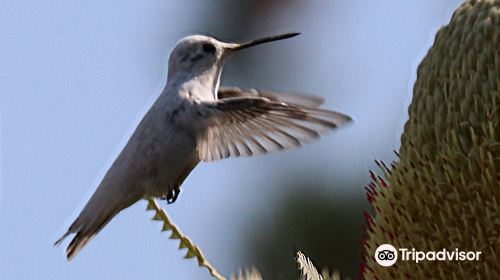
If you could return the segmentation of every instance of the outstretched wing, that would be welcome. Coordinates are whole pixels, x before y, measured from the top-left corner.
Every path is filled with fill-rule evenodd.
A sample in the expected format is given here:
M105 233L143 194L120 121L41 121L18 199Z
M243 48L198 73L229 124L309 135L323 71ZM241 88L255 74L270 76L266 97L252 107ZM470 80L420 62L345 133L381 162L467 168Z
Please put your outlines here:
M218 91L218 99L221 99L235 97L263 97L275 102L284 103L290 105L294 105L312 108L317 108L324 103L324 99L320 97L311 95L301 94L278 93L253 89L242 90L236 87L220 87Z
M202 126L203 132L198 138L198 151L200 158L204 161L213 161L230 157L249 156L282 150L297 147L316 138L323 132L337 127L342 124L349 122L351 118L341 113L316 108L320 99L311 97L295 96L291 99L289 94L282 98L279 94L266 93L266 98L258 92L246 91L232 91L233 95L238 97L227 97L229 91L222 91L222 97L219 91L219 100L211 102L203 102L196 105L198 124ZM310 100L307 107L296 104L305 98ZM289 99L291 103L282 102Z

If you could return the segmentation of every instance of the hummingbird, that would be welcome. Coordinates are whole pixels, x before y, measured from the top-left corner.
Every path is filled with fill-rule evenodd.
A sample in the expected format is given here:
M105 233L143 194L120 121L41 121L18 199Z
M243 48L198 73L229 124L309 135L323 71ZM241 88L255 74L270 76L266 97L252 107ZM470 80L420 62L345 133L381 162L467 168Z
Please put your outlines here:
M152 197L164 199L169 203L176 202L182 183L200 161L209 162L234 157L251 156L298 147L317 138L322 133L351 121L349 116L333 111L319 108L324 99L315 96L277 93L252 89L244 90L234 87L219 87L221 73L225 60L241 50L265 43L294 37L301 33L288 33L280 35L267 37L243 43L225 43L211 37L200 35L187 36L179 40L169 55L167 81L162 92L142 119L125 146L113 163L79 215L66 232L54 245L60 244L68 235L75 234L65 253L69 261L118 213L143 198Z

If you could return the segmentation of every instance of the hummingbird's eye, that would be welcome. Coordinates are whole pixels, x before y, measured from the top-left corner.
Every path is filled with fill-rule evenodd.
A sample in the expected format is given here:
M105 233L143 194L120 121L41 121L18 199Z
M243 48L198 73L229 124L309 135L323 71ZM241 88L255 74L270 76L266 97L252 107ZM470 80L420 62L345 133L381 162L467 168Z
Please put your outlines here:
M206 43L202 45L203 51L206 53L214 53L216 49L214 45L210 43Z

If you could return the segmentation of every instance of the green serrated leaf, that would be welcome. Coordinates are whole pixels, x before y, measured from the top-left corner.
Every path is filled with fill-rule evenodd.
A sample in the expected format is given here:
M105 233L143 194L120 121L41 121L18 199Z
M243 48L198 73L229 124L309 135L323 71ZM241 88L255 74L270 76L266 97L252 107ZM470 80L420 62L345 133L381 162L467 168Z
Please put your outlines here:
M160 216L159 213L155 213L155 214L152 218L152 220L158 221L162 220L161 214Z
M196 257L196 254L190 250L189 249L184 257L185 258L189 259L190 258Z
M190 239L183 235L179 229L171 222L166 212L161 208L157 204L154 199L148 199L148 203L147 210L152 210L156 211L154 217L151 219L156 221L160 220L163 221L162 232L166 231L171 230L170 239L175 239L180 240L179 245L179 249L187 248L187 252L184 258L189 259L195 257L197 258L198 265L205 267L209 271L210 275L216 279L221 280L225 279L204 257L200 249L196 245L192 243Z
M183 242L181 241L179 244L178 248L180 249L189 248L189 246Z
M163 224L162 231L167 231L172 229L172 228L168 223L164 222Z
M169 239L181 239L182 236L181 236L179 232L177 232L174 228L171 232Z
M147 205L146 210L148 211L152 210L156 210L156 209L153 202L150 200L149 199Z

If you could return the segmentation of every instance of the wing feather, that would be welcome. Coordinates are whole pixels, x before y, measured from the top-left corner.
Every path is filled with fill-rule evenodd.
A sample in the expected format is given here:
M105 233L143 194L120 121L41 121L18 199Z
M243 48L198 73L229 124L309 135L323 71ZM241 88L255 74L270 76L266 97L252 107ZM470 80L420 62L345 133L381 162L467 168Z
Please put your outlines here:
M235 87L220 87L218 91L218 98L221 99L235 97L263 97L275 102L282 103L304 106L304 107L317 108L324 103L324 99L316 96L304 94L275 93L274 92L251 89L243 90L239 88Z
M267 92L245 91L225 88L219 91L219 97L225 97L215 101L195 103L196 110L200 113L192 115L201 116L197 121L201 126L201 132L198 136L198 151L200 158L205 161L214 161L230 157L249 156L298 147L318 137L321 133L335 128L352 120L346 115L332 111L318 108L322 101L321 99L308 96L291 96L285 95L284 99L281 95ZM296 103L299 102L305 102L305 106ZM286 103L285 100L289 100L295 103Z

